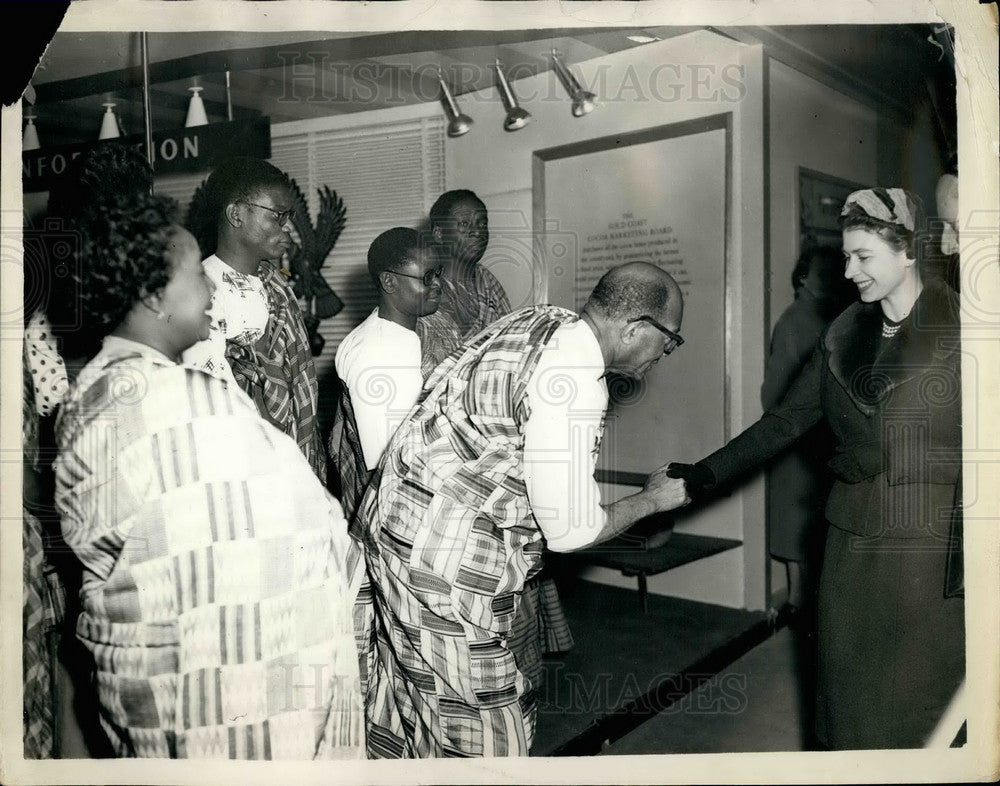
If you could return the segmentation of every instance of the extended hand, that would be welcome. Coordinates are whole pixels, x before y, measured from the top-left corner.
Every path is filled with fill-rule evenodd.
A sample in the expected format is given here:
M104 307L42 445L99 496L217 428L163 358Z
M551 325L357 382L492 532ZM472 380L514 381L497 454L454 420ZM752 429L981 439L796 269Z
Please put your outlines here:
M661 468L650 475L645 485L645 490L652 498L658 512L669 511L683 506L689 503L691 499L687 492L685 480L668 477L665 470Z
M711 488L715 485L715 476L706 466L700 463L693 464L675 463L670 463L666 466L665 471L668 477L684 479L691 491L696 492Z

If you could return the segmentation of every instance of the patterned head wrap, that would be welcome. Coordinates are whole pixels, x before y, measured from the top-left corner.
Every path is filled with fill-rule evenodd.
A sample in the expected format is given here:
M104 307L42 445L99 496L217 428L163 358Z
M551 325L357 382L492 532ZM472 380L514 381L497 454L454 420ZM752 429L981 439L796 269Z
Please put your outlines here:
M893 224L901 225L911 232L915 231L915 217L911 205L916 205L916 199L901 188L873 188L853 192L847 197L840 216L847 215L850 207L855 204L868 215L876 219Z

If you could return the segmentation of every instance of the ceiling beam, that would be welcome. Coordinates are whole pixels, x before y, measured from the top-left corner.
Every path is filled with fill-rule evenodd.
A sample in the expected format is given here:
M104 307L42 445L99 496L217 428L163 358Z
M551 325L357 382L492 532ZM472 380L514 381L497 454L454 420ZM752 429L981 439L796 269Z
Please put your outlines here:
M539 29L535 30L414 31L385 33L220 51L213 51L167 60L150 63L149 72L151 84L230 71L279 68L318 62L343 62L444 49L491 46L574 35L578 31L561 29ZM140 64L91 75L61 79L36 85L37 104L97 94L139 88L142 84L142 69Z
M766 27L734 27L730 28L710 28L715 32L746 44L763 44L768 56L856 100L872 109L893 115L907 123L913 119L913 106L906 101L906 96L889 93L881 86L859 76L801 46L781 33L780 28Z

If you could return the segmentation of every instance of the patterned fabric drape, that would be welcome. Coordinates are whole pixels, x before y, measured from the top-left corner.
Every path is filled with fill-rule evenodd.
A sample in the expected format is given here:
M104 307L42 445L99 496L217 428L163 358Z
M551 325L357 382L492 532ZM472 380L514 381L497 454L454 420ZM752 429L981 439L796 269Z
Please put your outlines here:
M440 365L428 381L424 398L391 440L357 515L373 597L366 623L374 629L375 646L368 659L370 671L366 705L369 757L487 756L528 755L535 724L535 701L506 644L524 584L539 568L543 540L527 499L522 469L523 425L531 414L526 385L545 346L558 326L578 318L569 311L549 306L518 311L496 323ZM363 630L358 641L371 640Z
M316 376L307 334L299 305L292 290L280 272L265 261L258 270L267 295L270 315L264 334L252 345L227 340L226 355L238 384L253 400L262 416L295 440L322 482L326 482L326 457L318 422L318 392Z
M23 685L24 757L33 759L48 758L54 754L54 723L53 654L50 648L50 632L63 621L65 603L61 585L45 555L43 523L29 510L26 499L22 509L22 535L23 557L22 583ZM23 375L22 422L23 461L29 473L39 468L39 424L34 393L35 385L28 361L30 350L26 341Z
M264 421L242 391L205 372L181 366L134 342L106 339L104 349L82 373L58 420L57 501L65 540L83 564L84 578L77 635L93 655L102 726L119 756L272 759L350 758L362 755L363 737L356 651L345 577L351 544L339 504L324 491L293 441Z
M335 493L339 498L348 522L352 522L362 497L373 473L367 469L349 390L341 382L329 442L329 453L335 469Z
M442 278L442 296L438 311L418 320L417 331L421 340L423 376L427 379L438 365L467 340L510 312L510 303L502 285L489 270L477 263L471 280L456 280ZM513 626L508 643L519 668L534 688L540 688L544 674L542 656L547 653L563 653L573 648L574 640L553 579L543 575L527 581L522 593L522 605Z

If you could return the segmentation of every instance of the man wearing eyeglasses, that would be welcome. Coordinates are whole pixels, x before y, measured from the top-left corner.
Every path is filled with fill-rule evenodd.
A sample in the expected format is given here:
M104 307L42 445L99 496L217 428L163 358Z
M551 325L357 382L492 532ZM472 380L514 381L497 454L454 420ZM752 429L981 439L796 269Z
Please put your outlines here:
M416 230L398 227L382 233L370 245L367 257L369 273L379 293L378 305L366 319L346 336L338 348L335 359L337 373L344 387L341 397L346 397L353 412L365 466L353 466L355 459L336 444L339 433L336 422L331 436L331 456L344 484L345 478L364 478L377 466L387 442L417 399L423 384L421 369L421 343L416 331L417 319L435 312L440 304L442 268L428 242ZM348 501L343 501L348 519L354 514Z
M292 203L287 176L267 161L251 158L232 158L217 166L192 204L187 223L207 257L203 261L204 270L215 286L211 311L212 320L209 340L196 344L184 353L183 362L200 367L237 384L253 399L261 416L295 439L319 478L326 481L326 455L318 425L318 390L314 364L300 307L280 262L290 243Z
M575 551L614 537L643 517L686 504L686 490L661 470L650 476L641 492L604 505L593 475L609 396L604 377L609 371L637 378L681 345L682 293L672 277L654 265L638 262L614 268L603 276L580 314L546 305L518 310L492 324L443 361L427 379L419 402L392 437L361 502L354 530L363 543L367 577L371 583L367 614L356 616L367 689L366 725L369 757L528 756L535 731L535 698L506 644L525 583L539 569L542 550Z

